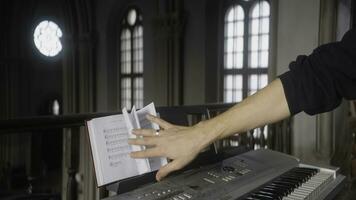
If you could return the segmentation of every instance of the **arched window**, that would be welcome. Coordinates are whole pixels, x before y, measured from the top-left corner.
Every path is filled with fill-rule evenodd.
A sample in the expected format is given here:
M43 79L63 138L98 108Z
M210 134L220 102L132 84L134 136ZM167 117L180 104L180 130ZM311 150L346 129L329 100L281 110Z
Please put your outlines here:
M269 45L270 10L270 4L265 0L259 0L241 1L237 0L236 3L226 9L224 21L224 52L223 75L223 94L224 102L238 102L267 85L268 81Z
M137 8L129 8L122 20L121 26L120 37L120 60L119 64L120 72L119 77L120 93L119 91L120 97L121 107L125 107L130 108L134 105L138 108L143 107L143 70L144 72L143 63L143 32L142 15Z

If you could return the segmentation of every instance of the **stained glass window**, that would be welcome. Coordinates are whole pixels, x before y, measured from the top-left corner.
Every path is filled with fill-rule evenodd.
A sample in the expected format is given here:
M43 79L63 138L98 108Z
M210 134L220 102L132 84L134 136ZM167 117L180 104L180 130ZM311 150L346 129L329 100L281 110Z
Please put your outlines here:
M130 108L134 105L138 108L143 107L143 73L144 69L143 64L143 33L142 16L137 9L129 9L126 14L122 22L121 28L120 45L120 82L119 80L120 88L119 86L121 92L119 92L120 96L121 107L125 107Z
M62 32L58 25L55 23L51 21L46 20L41 22L36 26L33 36L34 38L34 43L37 49L44 55L49 57L53 57L57 55L62 49L62 44L60 40L62 36Z
M268 82L268 75L269 51L270 47L269 43L270 23L270 4L265 0L252 0L239 4L239 3L232 5L226 9L224 21L224 54L223 79L223 98L224 102L238 102L262 88L266 86Z

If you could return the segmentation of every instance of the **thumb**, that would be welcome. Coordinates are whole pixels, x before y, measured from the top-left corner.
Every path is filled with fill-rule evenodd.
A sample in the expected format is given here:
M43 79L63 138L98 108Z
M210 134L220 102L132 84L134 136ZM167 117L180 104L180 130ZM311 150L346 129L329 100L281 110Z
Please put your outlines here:
M183 167L183 164L177 160L173 160L173 161L167 164L160 168L161 169L157 172L156 176L156 180L159 181L170 173L179 169Z

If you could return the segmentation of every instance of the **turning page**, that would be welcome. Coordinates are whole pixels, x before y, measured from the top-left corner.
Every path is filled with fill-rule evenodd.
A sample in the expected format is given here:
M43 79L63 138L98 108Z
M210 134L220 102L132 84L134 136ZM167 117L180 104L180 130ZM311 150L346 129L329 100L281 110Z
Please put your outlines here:
M154 103L150 103L150 104L139 110L136 112L134 109L132 112L136 118L136 119L138 122L139 128L146 129L152 129L159 130L159 126L156 124L149 121L146 117L148 115L158 116L157 115L155 108ZM162 166L166 164L167 164L167 159L162 157L157 157L155 158L150 158L148 159L151 170L153 171L157 170ZM150 147L145 147L148 148Z
M138 121L137 121L135 116L134 115L135 107L134 105L130 113L128 113L126 108L123 109L122 112L125 119L125 122L127 127L129 138L136 138L136 136L132 134L132 130L135 129L139 128ZM137 167L139 174L141 174L146 173L151 171L150 165L148 161L148 159L135 159L137 166ZM145 149L145 147L143 146L135 145L131 145L132 152L133 151L140 151Z
M128 145L128 138L136 138L136 136L132 134L132 129L141 128L159 129L159 125L151 123L145 116L149 114L157 116L153 102L147 106L136 112L135 107L133 107L131 113L127 112L126 108L123 109L123 114L97 118L87 121L87 125L96 175L98 186L102 186L117 181L156 170L167 163L166 158L153 158L135 159L131 158L129 154L134 151L141 151L148 147L136 145Z

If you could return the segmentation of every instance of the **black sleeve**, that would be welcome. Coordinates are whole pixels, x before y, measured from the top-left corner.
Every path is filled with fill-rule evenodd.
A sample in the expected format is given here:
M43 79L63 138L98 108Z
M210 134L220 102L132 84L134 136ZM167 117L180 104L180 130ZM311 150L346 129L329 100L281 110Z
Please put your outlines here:
M289 65L290 71L287 72L279 76L283 86L290 111L292 115L303 111L311 115L329 111L338 106L341 102L342 98L351 99L356 99L356 30L352 29L346 33L341 41L324 45L321 46L314 50L312 54L308 56L298 56L296 60Z

